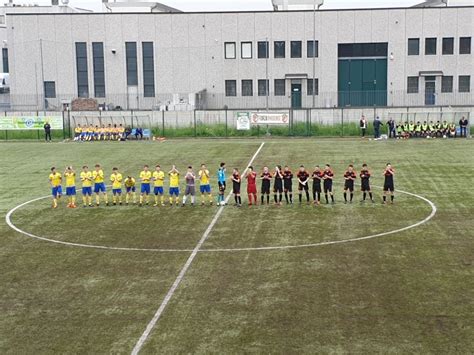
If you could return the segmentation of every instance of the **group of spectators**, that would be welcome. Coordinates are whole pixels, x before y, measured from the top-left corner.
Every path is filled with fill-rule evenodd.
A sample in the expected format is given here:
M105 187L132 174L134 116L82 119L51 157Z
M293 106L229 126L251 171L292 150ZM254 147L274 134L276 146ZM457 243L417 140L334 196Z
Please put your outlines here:
M449 123L446 121L429 122L425 121L422 123L419 121L416 122L412 121L401 122L397 123L391 118L384 124L378 115L373 122L374 132L374 138L378 140L381 136L381 130L384 125L386 125L388 130L388 138L406 139L411 138L446 138L467 137L468 133L469 121L464 116L460 119L458 128L455 123ZM360 120L359 126L360 128L362 137L365 137L368 126L368 122L363 114Z
M77 125L74 130L74 141L126 141L133 134L137 140L139 139L143 139L143 128L137 128L133 130L128 126L124 128L122 124L116 125L109 124L108 126L102 125L103 126L93 125L85 126Z

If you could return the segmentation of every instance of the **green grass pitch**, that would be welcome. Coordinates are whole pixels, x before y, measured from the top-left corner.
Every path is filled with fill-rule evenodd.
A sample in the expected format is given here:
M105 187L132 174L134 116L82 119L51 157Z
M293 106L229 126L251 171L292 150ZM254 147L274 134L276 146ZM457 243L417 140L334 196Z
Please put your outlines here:
M336 205L235 208L227 205L144 345L142 353L474 353L474 146L471 140L423 140L372 142L356 139L268 139L253 163L259 172L264 165L289 164L295 171L301 163L309 167L331 163L335 171ZM217 164L226 161L229 175L233 166L244 169L261 144L258 139L210 140L172 140L161 144L148 142L108 143L28 143L10 142L0 144L0 268L0 352L15 354L69 353L74 354L130 353L195 247L217 212L218 207L157 208L132 206L67 209L63 200L59 209L52 211L49 199L39 200L16 211L10 219L18 228L35 235L59 241L116 248L176 249L172 252L99 249L69 246L33 239L12 230L5 222L6 213L20 203L50 194L47 178L52 164L62 171L66 165L79 166L101 162L108 177L113 166L118 166L122 173L137 176L143 164L161 164L166 170L174 163L183 173L189 163L196 168L205 161L213 175L212 185L215 193ZM368 162L373 174L372 185L383 185L382 170L388 161L396 168L395 188L425 197L436 205L437 213L431 220L415 228L377 238L346 243L290 249L251 250L349 240L400 229L423 220L432 212L429 204L411 195L397 193L394 205L382 206L380 188L374 187L377 204L361 204L358 190L353 205L342 204L342 172L352 162L358 170L363 162Z

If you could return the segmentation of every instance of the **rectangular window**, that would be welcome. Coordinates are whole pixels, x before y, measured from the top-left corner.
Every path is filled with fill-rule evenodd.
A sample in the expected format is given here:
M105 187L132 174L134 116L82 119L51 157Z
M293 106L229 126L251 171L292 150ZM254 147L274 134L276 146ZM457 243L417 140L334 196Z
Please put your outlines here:
M45 81L44 84L44 92L45 98L56 98L56 94L55 83L54 81Z
M301 58L302 56L302 42L300 41L291 41L290 45L291 53L291 58Z
M242 80L242 88L241 86L242 92L242 96L253 96L253 81L251 80Z
M437 53L437 38L426 38L425 41L425 55L436 55Z
M274 92L275 96L285 96L286 94L286 83L285 79L275 79L274 82Z
M137 56L137 42L126 42L126 59L127 81L127 86L138 86L138 79Z
M387 57L388 53L388 43L381 42L377 43L360 43L338 44L338 58L357 57Z
M9 73L9 67L8 52L8 48L2 48L2 59L3 69L3 73Z
M442 54L445 55L453 55L454 53L454 38L450 37L451 38L443 38L442 43Z
M236 80L226 80L225 83L225 92L227 97L233 97L237 96L236 85Z
M459 51L460 54L471 54L471 37L460 37L460 41L459 42L460 46Z
M309 96L313 96L313 91L316 96L319 94L319 81L316 77L316 79L308 79L307 82L307 95Z
M285 58L285 41L275 41L274 44L274 58Z
M269 42L267 41L262 41L258 42L258 58L269 58Z
M409 38L408 41L408 55L411 56L416 56L420 54L419 45L420 47L420 42L419 38Z
M408 77L407 82L407 93L411 94L418 93L419 91L419 77Z
M464 76L459 76L459 92L462 93L468 93L471 91L470 88L470 81L471 77L468 75L462 75Z
M75 42L76 56L76 62L77 78L78 96L84 98L89 97L88 72L87 51L87 46L85 42Z
M244 59L251 59L253 55L252 50L252 42L242 42L241 45L241 58Z
M258 80L258 96L267 96L269 93L269 80Z
M104 50L102 42L92 42L93 62L94 87L94 96L100 98L105 97L105 81L104 58Z
M453 91L453 76L443 76L442 79L441 92L444 93L452 93Z
M154 46L153 42L142 42L143 67L143 77L144 93L144 97L155 97L155 82L154 59Z
M316 40L310 40L312 41L307 41L307 57L309 58L318 57L319 55L319 42Z
M234 42L225 42L224 47L225 45L225 59L236 59L236 43Z

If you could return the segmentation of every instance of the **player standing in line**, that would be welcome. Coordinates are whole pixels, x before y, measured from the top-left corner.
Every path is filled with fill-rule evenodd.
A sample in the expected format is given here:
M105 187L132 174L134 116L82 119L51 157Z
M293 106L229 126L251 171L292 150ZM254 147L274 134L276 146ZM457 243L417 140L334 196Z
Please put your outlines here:
M390 195L392 205L394 202L394 176L395 172L393 168L390 163L388 163L383 173L383 174L385 178L384 185L384 189L383 204L386 204L386 200L388 195Z
M352 203L354 194L354 182L356 178L356 171L355 173L352 163L344 174L345 183L344 186L344 192L343 194L344 198L344 202L346 205L348 201L347 198L347 191L351 192L350 193L350 198L349 202Z
M196 176L192 168L192 166L189 166L186 174L185 177L186 184L185 193L184 192L182 207L185 207L187 198L188 195L192 196L191 197L191 205L194 206L195 202L195 184Z
M144 165L143 171L140 172L141 187L141 191L139 203L139 206L142 207L143 205L144 199L147 206L149 203L149 195L151 191L151 182L152 174L150 170L149 172L149 167L148 165Z
M367 166L368 165L364 163L362 166L362 169L360 173L361 183L361 190L363 193L363 200L360 202L364 202L366 200L367 194L368 193L371 200L373 204L376 201L374 201L370 186L370 180L371 174Z
M172 165L172 170L168 172L168 173L170 180L169 195L170 195L169 199L170 205L171 207L173 204L173 196L175 196L175 203L177 207L179 203L179 193L180 195L179 186L179 180L180 174L175 165Z
M286 203L289 204L293 204L292 184L293 178L293 174L291 171L288 166L285 166L283 173L284 190Z
M262 184L261 187L261 203L263 206L265 199L265 194L266 196L266 200L268 205L270 201L270 191L272 175L269 170L269 168L265 166L261 175Z
M210 176L209 169L208 171L205 164L201 164L201 168L199 172L198 173L200 180L201 205L205 205L205 195L207 194L208 195L210 206L211 204L212 206L213 202L211 191L210 180Z
M76 174L72 167L68 166L65 171L64 175L66 182L66 195L68 199L68 203L67 207L70 208L76 208L76 203L75 205L76 199Z
M274 201L276 205L281 205L282 203L283 191L283 179L282 168L279 164L277 167L276 165L275 171L273 175L274 177L274 187L273 192L274 190Z
M299 201L300 205L302 202L302 196L303 190L305 191L307 202L308 203L310 202L309 187L309 179L310 175L309 174L306 170L304 166L305 165L301 165L299 170L297 174L297 177L299 185L298 187Z
M83 170L80 175L80 177L82 184L83 208L84 207L93 207L92 202L92 181L93 179L92 174L93 173L88 170L88 166L83 166Z
M125 179L124 184L124 185L126 189L126 203L127 207L130 201L130 197L132 197L133 204L136 204L136 181L133 177L129 176Z
M323 174L319 166L316 166L312 174L313 184L313 198L314 204L319 205L320 203L322 190L321 185L322 177L323 179Z
M232 179L231 177L233 184L233 191L235 202L235 206L240 207L241 207L242 204L240 192L241 190L241 177L238 168L234 168L233 170Z
M58 207L58 201L61 197L62 193L62 185L61 187L62 178L61 174L57 172L55 167L51 167L51 172L49 176L49 179L52 190L53 203L51 207L56 208Z
M100 207L100 193L104 194L103 195L106 206L108 206L108 198L104 181L104 173L102 169L101 168L100 164L96 164L95 169L92 175L93 176L94 186L94 192L96 195L96 205Z
M154 207L158 207L158 196L162 197L161 198L161 206L165 206L164 201L164 185L165 175L163 171L161 169L160 165L156 165L155 170L153 173L154 189L155 200Z
M114 167L111 175L110 180L112 183L113 203L113 205L116 205L118 200L119 205L122 205L122 182L123 178L122 174L118 172L118 168Z
M329 204L328 195L329 194L330 194L332 202L333 205L335 202L333 193L332 188L334 173L331 168L329 164L327 164L323 173L324 189L326 204Z
M219 190L218 201L218 205L225 205L225 200L226 180L226 173L225 175L226 169L225 164L226 163L222 162L219 167L217 175L218 177L218 184Z
M257 188L256 183L257 175L253 168L253 166L248 166L248 171L245 177L247 180L247 192L248 196L249 206L252 206L252 200L255 205L257 205Z

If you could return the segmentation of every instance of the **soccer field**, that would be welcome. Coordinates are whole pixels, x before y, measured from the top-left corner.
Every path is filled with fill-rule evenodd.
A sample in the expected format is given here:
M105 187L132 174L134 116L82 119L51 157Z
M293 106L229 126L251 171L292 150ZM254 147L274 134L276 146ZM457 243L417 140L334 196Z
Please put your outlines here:
M0 212L3 216L0 222L0 352L16 354L84 353L131 353L134 348L144 354L165 353L474 353L474 146L472 140L362 141L358 139L250 139L246 140L173 140L163 143L141 142L52 143L0 143ZM295 173L301 163L309 168L329 163L334 167L336 204L316 206L298 203L280 206L246 206L245 182L242 187L244 207L155 207L120 206L68 209L63 199L58 209L52 210L48 177L51 165L61 172L70 164L79 172L81 166L101 163L108 178L114 166L136 177L144 164L160 164L167 172L174 163L183 173L190 164L197 170L202 162L211 170L214 196L217 189L216 174L219 162L226 162L229 177L234 166L243 171L252 160L258 173L264 166L289 165ZM351 162L359 171L363 162L370 165L376 203L362 203L358 188L352 205L342 203L343 172ZM383 168L390 161L395 169L395 205L382 205ZM13 230L5 218L9 211L28 201L9 215Z

